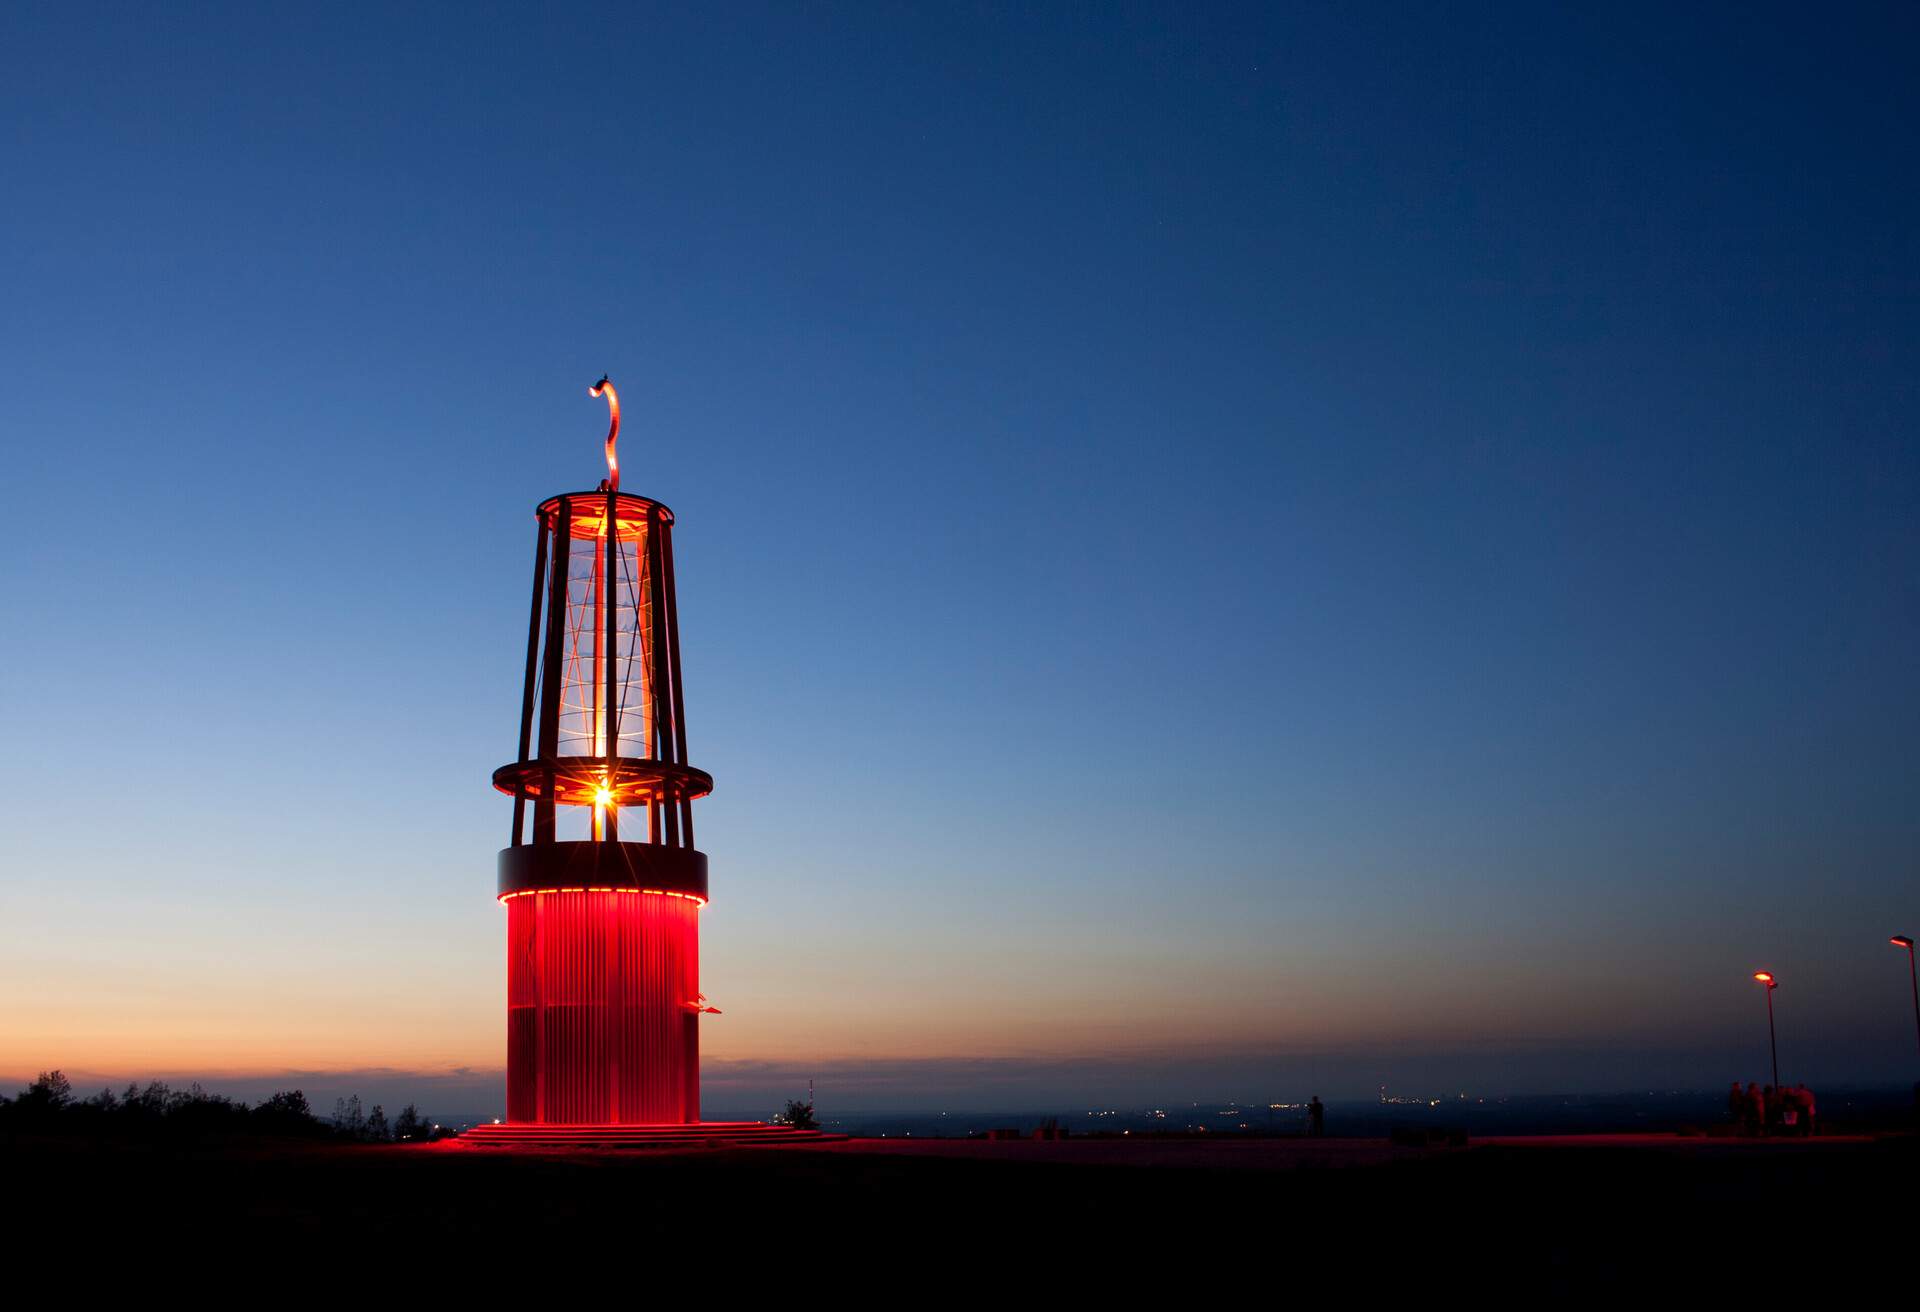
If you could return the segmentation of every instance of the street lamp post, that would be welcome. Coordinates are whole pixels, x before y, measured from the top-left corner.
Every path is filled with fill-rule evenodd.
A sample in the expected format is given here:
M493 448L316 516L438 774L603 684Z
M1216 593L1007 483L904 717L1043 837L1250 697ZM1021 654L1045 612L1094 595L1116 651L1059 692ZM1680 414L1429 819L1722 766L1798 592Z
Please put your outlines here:
M1906 935L1895 935L1890 938L1891 944L1906 951L1909 957L1910 973L1910 983L1913 989L1917 1045L1920 1045L1920 975L1916 975L1914 955L1915 951L1915 939Z
M1777 1093L1781 1087L1778 1073L1777 1044L1772 997L1776 984L1775 977L1769 972L1761 971L1755 973L1753 978L1765 986L1768 1006L1770 1051L1772 1063L1773 1087Z

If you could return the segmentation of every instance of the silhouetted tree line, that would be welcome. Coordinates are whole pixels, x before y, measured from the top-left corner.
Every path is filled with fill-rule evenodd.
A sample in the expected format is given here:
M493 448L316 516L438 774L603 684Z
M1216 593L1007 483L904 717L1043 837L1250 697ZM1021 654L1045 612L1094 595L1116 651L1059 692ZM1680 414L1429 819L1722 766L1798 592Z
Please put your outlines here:
M374 1142L430 1141L442 1137L443 1132L440 1127L421 1115L411 1102L390 1123L380 1104L374 1104L370 1111L363 1114L360 1097L355 1096L336 1100L334 1113L329 1123L335 1134L352 1139Z
M42 1073L13 1099L0 1096L0 1131L129 1138L188 1138L211 1134L246 1135L379 1142L431 1141L444 1133L409 1103L390 1124L380 1104L363 1114L359 1097L338 1100L331 1119L316 1117L303 1090L279 1091L254 1105L207 1092L197 1081L181 1091L156 1080L143 1087L131 1082L120 1095L109 1088L90 1098L77 1098L66 1075L56 1070Z

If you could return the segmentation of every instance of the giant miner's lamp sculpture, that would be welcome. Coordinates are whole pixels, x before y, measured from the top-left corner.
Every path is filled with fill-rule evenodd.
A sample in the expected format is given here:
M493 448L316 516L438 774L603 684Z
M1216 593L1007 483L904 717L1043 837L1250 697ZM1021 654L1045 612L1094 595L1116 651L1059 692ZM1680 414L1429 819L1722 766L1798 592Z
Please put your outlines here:
M654 1134L693 1130L700 1121L699 1028L705 1011L698 970L699 915L708 898L707 857L694 847L693 802L711 792L712 778L688 762L670 509L658 502L620 491L616 443L620 424L617 394L605 378L591 391L608 402L607 477L597 490L551 496L536 507L537 531L517 757L493 773L494 786L514 799L510 845L499 853L497 896L508 910L507 1124L475 1131L484 1140L645 1127ZM775 1127L707 1124L698 1133L770 1131Z

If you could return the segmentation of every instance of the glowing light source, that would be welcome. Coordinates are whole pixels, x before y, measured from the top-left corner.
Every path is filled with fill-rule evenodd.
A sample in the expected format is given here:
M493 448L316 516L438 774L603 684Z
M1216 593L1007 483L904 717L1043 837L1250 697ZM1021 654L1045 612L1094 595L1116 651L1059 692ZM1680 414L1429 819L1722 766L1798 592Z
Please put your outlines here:
M1912 952L1915 946L1914 938L1904 935L1895 935L1890 938L1891 945Z
M1771 988L1776 986L1775 977L1769 972L1764 971L1754 972L1753 977L1755 981L1760 982Z

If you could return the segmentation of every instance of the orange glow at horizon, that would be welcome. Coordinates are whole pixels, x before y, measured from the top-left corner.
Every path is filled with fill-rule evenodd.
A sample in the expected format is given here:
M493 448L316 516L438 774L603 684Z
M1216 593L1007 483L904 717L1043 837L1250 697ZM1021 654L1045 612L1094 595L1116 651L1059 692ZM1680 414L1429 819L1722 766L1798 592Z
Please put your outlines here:
M1620 1024L1576 983L1515 999L1477 979L1451 979L1443 968L1380 979L1306 959L1258 977L1230 967L1172 969L1148 956L1066 953L1039 961L1000 953L995 970L980 972L950 947L877 947L871 969L820 968L797 984L789 963L740 938L739 908L667 890L606 888L635 895L680 897L726 919L701 974L725 982L726 1015L702 1027L703 1058L715 1063L785 1061L959 1062L1113 1060L1160 1053L1170 1060L1247 1050L1402 1049L1415 1035L1471 1045L1510 1035L1611 1032ZM459 927L449 983L434 972L376 965L396 958L409 939L398 924L319 954L302 950L302 935L248 944L224 960L194 955L65 977L58 992L17 993L26 1006L0 1019L0 1075L25 1077L51 1067L138 1079L388 1067L409 1072L503 1067L498 929L480 902L477 921ZM1246 1006L1198 1016L1191 1003L1196 991L1249 997ZM236 969L251 984L235 990Z
M988 943L960 916L925 917L923 908L870 891L838 898L786 888L777 862L742 862L718 900L702 907L702 986L718 985L726 1014L703 1024L703 1054L714 1062L1123 1061L1158 1052L1171 1063L1234 1050L1397 1052L1431 1042L1469 1047L1568 1035L1623 1041L1668 1017L1669 983L1609 960L1603 947L1577 948L1522 990L1480 968L1473 940L1442 932L1390 962L1351 959L1336 942L1305 932L1251 936L1231 927L1226 911L1168 897L1162 911L1217 930L1219 951L1203 958L1173 952L1160 933L1099 931L1048 907L1007 919ZM230 892L217 901L190 885L79 901L52 885L19 895L14 923L63 931L18 936L0 969L0 1074L10 1078L56 1067L133 1078L348 1069L498 1069L503 1063L502 911L466 901L472 862L463 854L420 869L454 894L390 903L373 878L344 895L335 886ZM1738 1021L1734 995L1662 1036L1701 1042ZM1702 962L1696 978L1703 989L1726 967ZM1589 991L1596 972L1619 984L1605 995ZM998 906L986 892L969 905ZM1232 1001L1196 1008L1195 998Z

